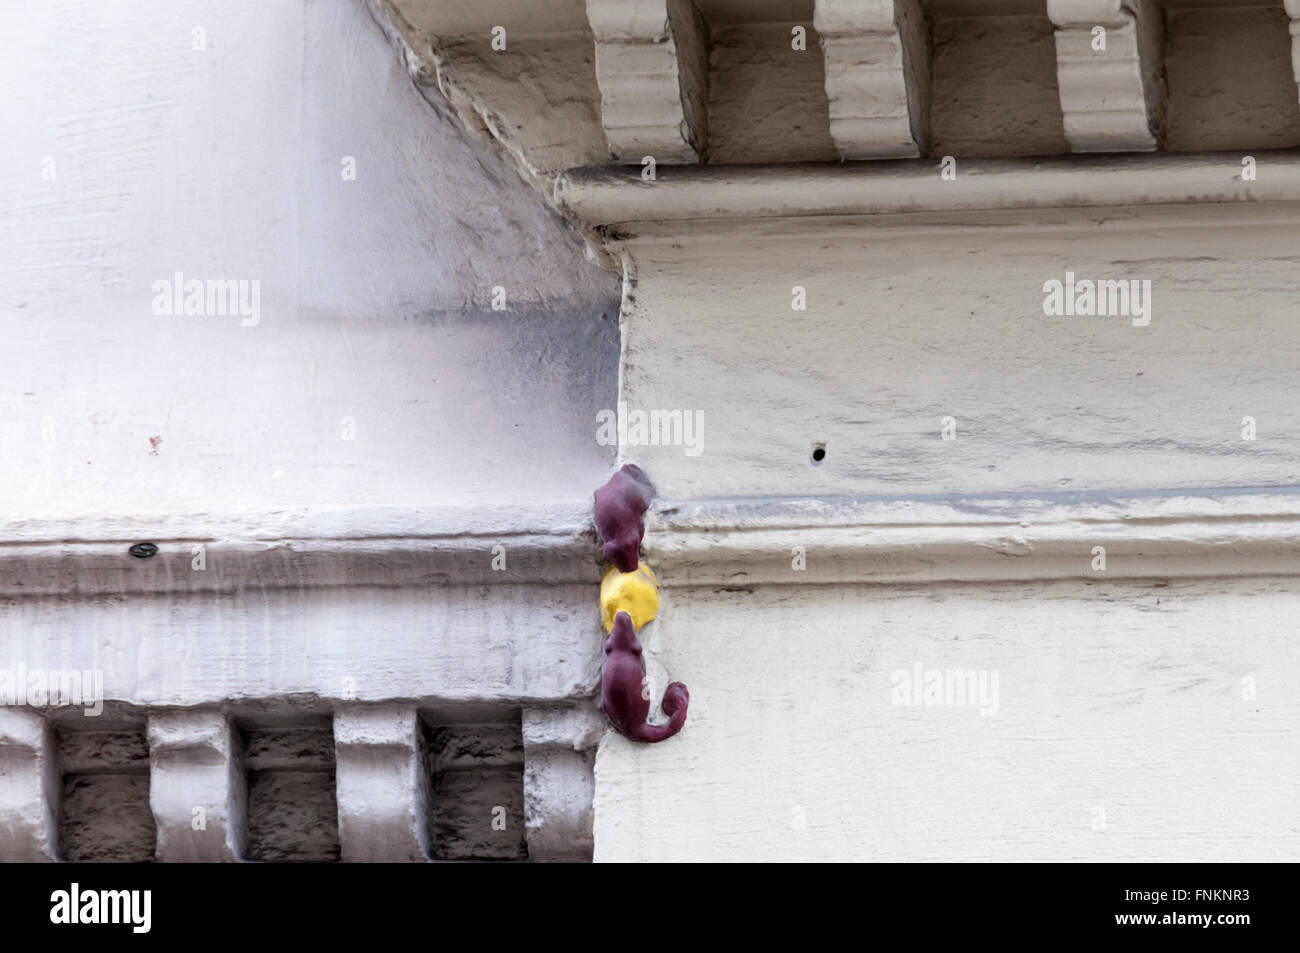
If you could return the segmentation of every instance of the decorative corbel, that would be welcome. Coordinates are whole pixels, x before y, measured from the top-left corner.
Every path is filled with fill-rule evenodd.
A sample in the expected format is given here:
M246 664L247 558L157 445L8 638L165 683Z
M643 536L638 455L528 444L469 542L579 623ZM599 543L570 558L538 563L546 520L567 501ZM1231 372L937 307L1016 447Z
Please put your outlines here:
M690 696L685 685L675 681L666 688L661 707L670 720L666 725L649 725L650 698L646 682L646 668L636 631L656 617L659 599L658 582L651 569L638 559L644 532L643 516L654 495L654 487L639 468L628 463L595 492L595 522L604 544L604 555L614 563L602 579L600 597L603 625L610 634L603 645L606 656L602 680L602 707L611 725L628 740L650 743L662 741L676 734L685 724Z

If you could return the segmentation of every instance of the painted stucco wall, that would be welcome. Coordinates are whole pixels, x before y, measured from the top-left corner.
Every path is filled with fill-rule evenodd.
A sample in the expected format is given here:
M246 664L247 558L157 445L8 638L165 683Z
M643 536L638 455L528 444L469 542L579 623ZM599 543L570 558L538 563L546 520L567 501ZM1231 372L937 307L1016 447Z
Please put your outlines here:
M1215 583L1112 583L1081 581L1023 585L775 586L670 590L659 619L643 632L657 694L670 678L684 680L692 691L688 726L670 742L642 747L609 736L597 757L596 861L838 860L843 861L1287 861L1297 854L1293 809L1300 791L1296 768L1297 646L1289 623L1298 605L1289 585L1268 580ZM983 672L990 704L926 704L924 694L902 696L918 664L923 671ZM1257 696L1243 697L1243 678L1256 680Z
M1293 317L1300 284L1291 264L1300 248L1293 207L1207 207L1109 212L1070 210L1020 215L968 213L921 221L902 216L862 222L790 222L729 233L726 226L662 228L625 245L632 290L623 310L625 348L621 398L630 410L680 409L703 414L700 446L632 446L625 451L652 474L665 498L881 496L902 498L944 494L1079 492L1294 485L1300 406L1290 395L1300 334ZM1045 315L1045 282L1075 280L1149 281L1148 315ZM1258 440L1243 440L1243 416L1255 419ZM1241 166L1225 158L1221 178L1229 183ZM951 416L956 439L943 440L944 418ZM819 466L809 458L818 443L827 451Z
M667 743L641 747L607 735L596 759L597 861L836 860L1252 860L1296 857L1297 746L1293 578L1267 576L1294 571L1295 397L1296 212L1294 204L946 214L625 224L619 245L628 271L621 398L628 413L675 410L700 421L691 437L650 445L630 426L621 454L655 479L662 497L648 522L646 557L666 587L660 617L641 631L655 700L670 680L688 684L692 703L686 729ZM1150 316L1045 315L1044 282L1082 278L1150 279ZM1273 493L1283 509L1240 527L1231 506L1259 508Z
M812 209L823 191L788 168L734 175L780 195L764 215L726 212L731 182L701 180L700 221L646 224L672 203L633 179L653 213L596 222L624 276L597 267L547 201L557 172L606 158L590 36L578 0L526 17L512 4L404 4L419 30L464 20L441 50L442 87L408 72L397 42L354 0L112 7L73 1L10 10L0 65L8 145L0 154L0 323L2 667L96 668L127 746L111 802L132 809L128 853L155 836L163 859L238 857L244 827L256 856L273 857L334 810L340 826L305 845L319 860L429 857L420 806L428 758L451 762L464 789L482 769L439 733L450 724L514 721L489 754L528 823L529 855L574 858L594 850L595 860L1291 859L1296 855L1295 550L1295 275L1300 242L1293 202L1132 207L960 210L969 154L1002 153L1011 134L1020 154L1066 151L1051 86L1050 25L1035 15L1009 25L1024 60L999 71L992 24L937 26L935 145L960 153L952 210L887 214ZM618 458L642 464L659 488L644 552L665 585L660 618L642 631L655 700L673 678L692 690L686 730L661 746L632 747L595 717L601 645L589 496ZM834 159L821 61L787 57L789 26L810 4L760 23L709 2L716 160ZM1270 50L1263 91L1230 84L1211 105L1239 121L1225 126L1183 82L1171 101L1171 147L1286 145L1291 113L1249 105L1291 95L1276 14L1264 40L1192 13L1174 18L1168 68L1186 79L1200 49ZM0 854L50 857L51 773L76 778L82 750L11 709L0 713ZM1152 280L1151 319L1045 316L1042 284L1077 277ZM261 282L259 317L154 314L154 281L190 278ZM595 413L618 405L702 418L694 446L598 443ZM338 778L290 796L278 778L237 776L286 767L265 737L305 731ZM917 674L972 673L984 696L955 705L910 694ZM1211 199L1277 183L1266 156L1254 187L1229 153L1204 194ZM211 844L187 842L190 805L217 792L228 813ZM1070 156L1044 173L1027 163L1003 195L1062 190ZM79 813L63 843L100 844L105 812ZM500 17L512 23L512 56L492 52L484 29ZM131 560L124 547L145 538L161 544L155 559ZM80 30L78 70L66 68L67 25ZM897 167L881 178L903 197L917 188ZM519 856L516 830L489 850ZM138 802L146 771L154 830ZM209 569L193 571L192 546L205 546Z
M83 719L81 707L0 708L0 858L17 859L151 857L167 860L517 858L526 833L535 859L590 856L590 766L583 717L599 681L599 620L591 610L598 570L586 524L591 489L605 477L617 448L595 441L596 412L616 402L620 277L591 263L582 238L439 98L414 82L399 48L363 2L276 0L263 3L57 3L8 9L0 51L4 143L0 157L0 665L8 699L21 673L94 673L105 712ZM157 314L154 283L184 279L245 282L244 313ZM306 764L258 754L262 731L313 732L321 755L306 765L309 784L281 788L273 771ZM508 754L444 758L432 739L443 729L475 732L480 721L509 736ZM106 737L137 739L130 763L108 764ZM81 771L108 776L97 800L82 796ZM189 829L196 806L212 819L206 834ZM72 33L81 52L73 69L61 40ZM139 541L158 545L152 559L127 555ZM495 806L508 812L506 833L492 826Z
M616 370L618 278L585 263L582 243L488 146L465 131L436 96L426 103L362 3L275 0L258 4L70 3L19 7L10 12L1 60L7 147L0 152L0 284L4 371L0 516L14 519L366 504L421 506L466 502L576 500L602 477L614 451L593 441L595 411L612 403ZM244 327L240 316L157 316L152 283L178 273L190 278L260 281L260 323ZM59 38L75 28L85 55L71 71ZM492 311L494 287L504 288L505 311ZM346 156L355 160L355 180L344 179Z

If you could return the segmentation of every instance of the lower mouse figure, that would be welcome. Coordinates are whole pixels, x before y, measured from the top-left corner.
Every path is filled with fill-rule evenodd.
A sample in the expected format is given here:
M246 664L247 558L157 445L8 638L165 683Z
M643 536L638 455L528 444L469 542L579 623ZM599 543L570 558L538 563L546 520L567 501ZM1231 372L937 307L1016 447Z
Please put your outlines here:
M628 740L652 743L666 740L681 730L686 721L689 696L686 686L678 681L669 684L663 697L662 710L670 719L666 725L652 725L647 722L650 709L649 693L646 688L646 668L641 648L630 614L619 611L604 647L606 655L602 683L602 708L612 726Z

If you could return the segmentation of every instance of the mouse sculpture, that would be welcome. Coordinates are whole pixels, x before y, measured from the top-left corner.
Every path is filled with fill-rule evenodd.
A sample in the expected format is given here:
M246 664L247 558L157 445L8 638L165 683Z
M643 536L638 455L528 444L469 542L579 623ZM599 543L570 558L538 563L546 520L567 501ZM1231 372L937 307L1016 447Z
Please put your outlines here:
M604 555L622 572L627 573L637 570L639 549L645 530L643 516L655 494L654 487L639 467L628 463L615 473L606 484L595 492L595 523L602 539Z
M653 572L639 560L639 552L645 529L643 517L656 492L641 469L629 463L617 471L595 494L595 521L606 557L614 564L601 582L600 603L606 631L610 633L603 646L606 657L603 672L601 705L611 725L628 740L649 743L660 742L678 733L685 724L690 695L685 685L675 681L666 688L661 707L669 722L661 726L648 723L650 699L645 666L636 626L654 620L658 605L658 583Z
M606 657L602 681L602 707L611 725L628 740L650 743L663 741L679 732L685 724L690 695L685 685L679 682L668 684L661 707L670 720L664 725L649 725L650 698L646 680L646 667L631 616L626 612L619 612L604 647Z

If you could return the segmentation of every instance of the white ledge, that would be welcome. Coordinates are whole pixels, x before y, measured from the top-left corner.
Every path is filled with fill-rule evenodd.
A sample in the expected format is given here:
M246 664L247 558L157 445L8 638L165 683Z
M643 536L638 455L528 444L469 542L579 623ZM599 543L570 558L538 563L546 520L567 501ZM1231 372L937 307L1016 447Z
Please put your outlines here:
M589 501L521 506L475 506L436 508L357 507L57 520L16 520L0 525L0 593L11 595L177 592L236 592L246 588L268 589L367 586L380 587L598 582L601 566ZM135 558L128 551L137 542L157 545L156 556Z
M887 214L945 211L1300 201L1300 150L1252 151L1257 161L1257 180L1242 181L1242 153L1103 155L1074 155L1037 159L956 159L956 179L943 180L938 160L928 159L831 164L660 167L655 181L642 181L639 171L606 166L571 169L556 179L555 202L564 212L588 227L667 221Z
M657 501L647 517L646 555L665 585L889 583L1075 578L1152 578L1300 574L1300 488L1142 491L1115 494L891 499L843 498ZM377 510L242 515L225 521L124 519L72 524L27 521L7 527L10 537L0 544L0 593L12 596L239 592L351 587L547 586L568 594L597 583L603 567L585 503L517 509ZM159 555L141 560L126 554L131 543L145 541L159 545ZM1106 572L1092 571L1093 546L1106 547ZM207 570L192 570L194 545L206 546ZM804 547L807 569L792 569L794 546ZM506 570L491 569L496 545L505 548Z
M915 583L1079 579L1093 580L1195 578L1300 574L1300 488L1271 491L1170 492L1107 497L1078 495L1033 499L1000 496L946 500L761 500L659 504L649 518L645 553L665 587L701 585L741 588L757 584ZM1105 549L1105 570L1094 569L1097 546ZM804 569L796 569L796 546L802 549Z

